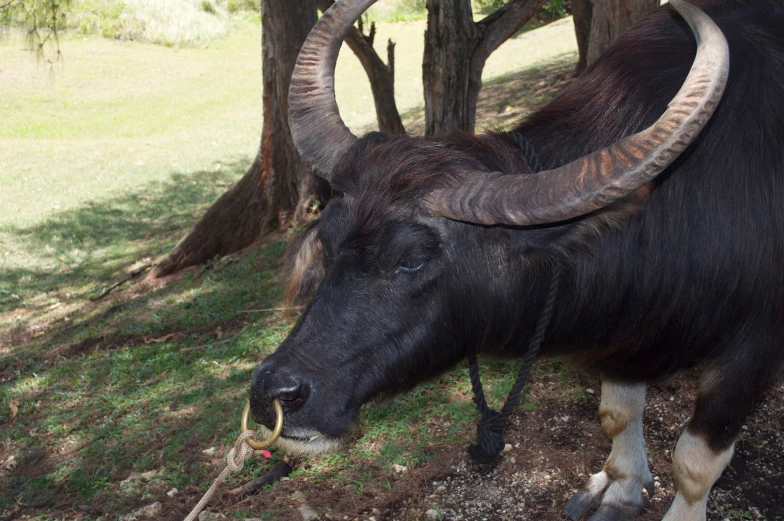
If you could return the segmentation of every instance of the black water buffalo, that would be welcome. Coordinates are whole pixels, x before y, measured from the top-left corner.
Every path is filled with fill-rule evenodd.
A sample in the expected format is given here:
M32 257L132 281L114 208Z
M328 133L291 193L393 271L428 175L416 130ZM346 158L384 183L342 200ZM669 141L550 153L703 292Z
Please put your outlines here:
M784 355L784 4L738 0L688 3L672 0L622 36L601 59L555 99L510 132L471 135L457 132L431 138L369 134L359 139L346 128L339 115L333 92L335 60L345 31L374 0L340 0L319 21L301 51L290 89L290 126L300 152L332 186L336 194L317 223L300 236L294 277L302 294L313 297L286 341L255 370L250 391L253 419L271 426L273 399L280 399L285 410L284 447L310 453L338 448L363 404L376 395L406 389L478 353L512 357L524 354L556 270L561 274L554 314L540 352L565 357L602 376L600 416L603 432L614 441L605 466L566 505L573 520L596 511L590 519L632 521L642 508L642 489L651 484L642 425L646 385L688 368L699 368L702 377L693 417L679 441L672 460L677 493L665 521L704 521L708 492L730 460L741 424L776 376ZM524 138L533 152L526 154L518 144Z

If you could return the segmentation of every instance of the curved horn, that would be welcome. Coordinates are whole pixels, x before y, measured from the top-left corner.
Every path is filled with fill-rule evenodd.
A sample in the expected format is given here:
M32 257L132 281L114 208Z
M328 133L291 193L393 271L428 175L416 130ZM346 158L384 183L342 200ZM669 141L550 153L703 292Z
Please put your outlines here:
M293 73L289 90L289 106L288 110L289 124L295 144L302 157L313 166L317 174L329 181L334 167L339 159L353 144L357 139L345 125L339 113L334 90L334 74L338 55L344 38L352 24L377 0L338 0L321 17L310 32L299 53Z
M484 224L530 225L563 221L597 210L649 183L682 153L705 126L718 105L727 82L729 67L729 48L721 31L705 13L682 0L669 0L690 26L698 43L697 55L685 82L662 116L649 128L558 168L531 175L502 175L497 172L474 172L465 185L436 191L430 195L427 204L433 215L458 220Z

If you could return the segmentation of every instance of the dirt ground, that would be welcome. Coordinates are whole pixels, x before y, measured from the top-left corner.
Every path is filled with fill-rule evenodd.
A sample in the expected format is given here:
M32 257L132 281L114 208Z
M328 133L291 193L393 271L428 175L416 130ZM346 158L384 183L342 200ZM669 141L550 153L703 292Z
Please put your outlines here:
M411 521L425 519L506 521L515 520L561 521L568 519L563 512L563 504L591 473L599 470L610 449L610 444L601 433L597 416L599 397L599 383L582 377L579 383L589 391L574 399L554 398L552 392L560 383L545 376L531 382L529 399L539 401L539 407L528 411L519 411L512 417L504 440L513 447L495 469L481 469L469 460L464 446L445 444L428 447L429 459L420 467L393 473L371 466L356 471L374 479L360 490L327 480L317 483L306 478L293 478L238 503L226 494L218 501L224 507L247 509L250 518L302 521L300 508L306 505L319 515L319 519L380 521L389 520ZM711 493L708 520L784 520L784 382L779 381L743 428L732 462ZM696 380L693 375L684 375L675 381L650 388L644 421L650 466L656 482L654 498L646 498L640 521L660 521L674 495L670 461L677 439L691 412ZM164 505L164 520L180 520L196 499L196 493Z

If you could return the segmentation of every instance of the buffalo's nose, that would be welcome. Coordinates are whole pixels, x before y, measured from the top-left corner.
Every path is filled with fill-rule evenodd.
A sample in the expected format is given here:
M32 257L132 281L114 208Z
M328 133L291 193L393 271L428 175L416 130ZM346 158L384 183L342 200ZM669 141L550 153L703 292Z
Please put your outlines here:
M255 421L269 427L274 424L275 419L272 404L276 398L280 400L285 411L292 411L301 407L310 395L310 385L301 377L296 376L289 368L276 365L273 360L269 359L255 369L252 379L250 393L251 412Z

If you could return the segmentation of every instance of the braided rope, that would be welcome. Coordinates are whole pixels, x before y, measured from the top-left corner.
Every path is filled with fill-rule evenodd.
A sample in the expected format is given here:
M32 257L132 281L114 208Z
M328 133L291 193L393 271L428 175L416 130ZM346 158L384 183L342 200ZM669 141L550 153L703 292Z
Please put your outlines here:
M474 461L484 464L494 464L504 448L503 432L507 421L519 400L539 351L548 327L552 319L561 272L560 267L554 267L547 299L514 384L508 395L500 412L495 411L488 406L480 378L478 362L476 356L469 357L469 370L474 396L473 400L477 406L482 416L477 427L477 443L469 446L468 452Z
M509 133L515 142L522 150L531 168L534 173L539 172L543 169L538 156L535 150L528 140L521 134L515 131Z
M184 521L194 521L212 497L219 486L229 474L237 472L243 468L245 461L251 457L255 452L244 440L253 437L255 432L248 430L240 434L233 449L232 447L227 456L227 465L210 487L199 502L185 519Z

